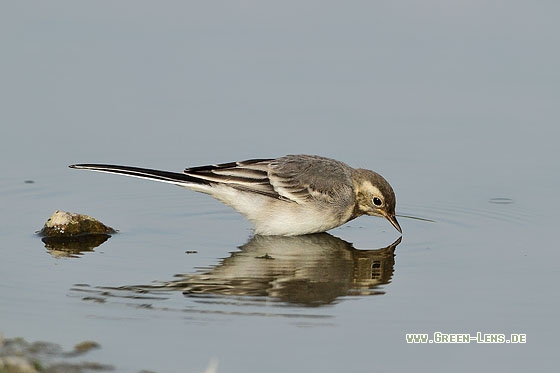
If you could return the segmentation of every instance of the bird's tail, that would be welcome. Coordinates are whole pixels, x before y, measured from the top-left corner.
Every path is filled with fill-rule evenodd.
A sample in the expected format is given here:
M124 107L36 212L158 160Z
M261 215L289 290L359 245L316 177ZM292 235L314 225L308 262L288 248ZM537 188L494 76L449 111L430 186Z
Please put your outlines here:
M181 173L150 169L127 166L102 164L76 164L68 166L71 168L91 170L93 171L117 174L163 182L182 186L205 185L211 184L206 180Z

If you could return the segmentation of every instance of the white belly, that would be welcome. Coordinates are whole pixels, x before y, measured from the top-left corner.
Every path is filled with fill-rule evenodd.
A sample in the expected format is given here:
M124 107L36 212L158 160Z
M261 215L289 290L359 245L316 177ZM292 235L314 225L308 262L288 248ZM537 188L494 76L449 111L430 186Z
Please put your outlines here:
M243 192L227 187L215 186L208 190L198 190L209 194L238 211L245 216L252 222L255 228L255 234L266 235L280 235L289 236L323 232L339 226L349 220L353 209L341 213L334 206L320 207L311 202L303 204L276 199L254 193Z

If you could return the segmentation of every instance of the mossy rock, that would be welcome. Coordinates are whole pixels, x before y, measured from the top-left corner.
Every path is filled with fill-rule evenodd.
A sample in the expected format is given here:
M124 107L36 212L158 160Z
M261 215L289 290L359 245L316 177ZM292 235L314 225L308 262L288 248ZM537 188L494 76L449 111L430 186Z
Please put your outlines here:
M74 237L86 235L110 234L117 233L114 229L105 225L96 219L86 215L61 211L57 209L49 218L42 229L38 233L46 237Z

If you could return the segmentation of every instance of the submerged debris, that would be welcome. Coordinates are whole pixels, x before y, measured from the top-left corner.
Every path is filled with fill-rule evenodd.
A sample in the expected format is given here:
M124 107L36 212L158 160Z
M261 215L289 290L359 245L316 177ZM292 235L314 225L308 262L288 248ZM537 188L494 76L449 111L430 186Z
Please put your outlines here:
M64 351L61 346L48 342L28 342L21 338L8 338L4 339L0 333L0 372L23 373L38 373L42 372L55 373L79 372L104 371L111 371L115 368L111 366L94 362L79 362L69 361L68 359L82 356L94 348L100 347L96 342L88 341L82 342L76 345L72 351Z
M498 204L512 204L514 203L513 199L509 198L501 197L497 197L495 198L491 198L489 201L489 203Z

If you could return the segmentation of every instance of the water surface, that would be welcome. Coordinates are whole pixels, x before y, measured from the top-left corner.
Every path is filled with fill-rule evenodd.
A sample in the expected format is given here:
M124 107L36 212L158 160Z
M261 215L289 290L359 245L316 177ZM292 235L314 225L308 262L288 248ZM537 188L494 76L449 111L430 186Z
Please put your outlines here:
M486 368L516 372L553 367L558 326L556 215L560 182L557 169L559 55L557 5L507 3L504 8L478 1L447 5L429 1L417 6L373 3L347 5L303 3L190 4L168 3L164 6L127 2L113 4L52 2L40 9L21 3L3 6L0 37L4 46L1 95L0 178L0 332L11 337L50 341L70 350L78 341L93 340L102 347L87 354L87 359L114 366L117 371L200 372L217 360L219 372L353 371L401 371L413 369L468 371ZM254 238L247 220L205 195L147 181L68 169L67 165L82 162L116 163L180 171L183 167L295 153L319 154L378 171L390 181L397 194L397 213L434 220L400 219L403 237L385 220L364 216L325 234L299 238ZM35 233L56 209L89 214L120 231L104 242L81 250L47 247ZM406 344L406 333L526 333L525 344Z

